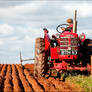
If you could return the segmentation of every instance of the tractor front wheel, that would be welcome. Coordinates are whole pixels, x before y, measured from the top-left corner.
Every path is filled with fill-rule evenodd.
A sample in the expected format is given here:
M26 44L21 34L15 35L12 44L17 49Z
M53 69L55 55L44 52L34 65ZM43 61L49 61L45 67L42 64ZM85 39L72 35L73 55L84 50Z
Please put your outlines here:
M45 48L45 42L43 38L37 38L35 42L35 57L34 70L34 76L40 78L38 77L45 76L47 68L46 70L46 68L47 60L46 62Z

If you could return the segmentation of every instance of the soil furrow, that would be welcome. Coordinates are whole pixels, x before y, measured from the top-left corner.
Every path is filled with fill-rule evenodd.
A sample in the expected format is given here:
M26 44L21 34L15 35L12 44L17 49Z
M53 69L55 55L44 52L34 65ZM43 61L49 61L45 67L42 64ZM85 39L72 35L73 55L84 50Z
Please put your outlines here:
M4 88L4 92L7 92L5 91L10 92L11 91L12 92L13 90L12 77L12 70L11 65L8 65L7 70L6 77L5 75Z
M45 91L57 91L57 89L56 89L54 84L49 81L47 81L49 80L44 78L44 77L42 77L38 79L38 81L42 86L43 84L43 86L45 89Z
M0 64L0 72L1 72L3 65L4 64Z
M34 91L37 91L35 92L39 91L43 92L44 90L45 89L40 86L42 85L39 85L39 84L33 76L25 69L24 70L24 74L25 74L27 79L32 86L32 89L33 87Z
M26 79L25 74L24 76L23 70L20 66L16 65L19 75L20 78L23 86L24 87L24 91L26 92L27 91L33 91L33 90L30 85Z
M7 64L5 64L2 69L0 73L0 91L3 92L4 84L6 74L7 70Z
M24 89L21 82L19 77L18 72L15 65L13 63L12 68L12 73L13 81L12 79L13 85L13 91L16 92L23 92L24 90Z

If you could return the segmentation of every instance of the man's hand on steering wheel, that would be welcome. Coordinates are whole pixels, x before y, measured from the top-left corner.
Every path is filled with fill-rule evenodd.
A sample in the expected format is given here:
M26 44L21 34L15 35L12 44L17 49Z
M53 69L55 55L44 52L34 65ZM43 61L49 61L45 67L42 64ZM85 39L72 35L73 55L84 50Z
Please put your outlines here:
M62 33L61 30L63 31L67 30L65 29L69 27L69 25L67 24L62 24L58 25L56 29L58 33Z
M65 31L65 28L63 27L60 29L63 31Z

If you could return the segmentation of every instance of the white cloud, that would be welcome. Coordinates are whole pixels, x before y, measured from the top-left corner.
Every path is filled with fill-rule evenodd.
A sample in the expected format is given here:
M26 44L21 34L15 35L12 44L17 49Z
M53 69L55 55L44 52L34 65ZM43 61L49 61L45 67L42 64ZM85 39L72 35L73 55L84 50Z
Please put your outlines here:
M7 24L0 24L0 35L8 35L12 34L14 30L13 27Z
M1 47L4 43L2 39L0 39L0 45Z
M25 16L23 15L29 16L27 14L31 13L31 14L36 12L38 9L42 7L42 5L47 1L40 2L36 2L32 1L31 3L27 3L22 5L15 6L11 6L4 8L5 7L1 8L0 9L0 16L1 18L5 18L7 22L8 19L6 18L17 20L15 19L19 19L19 16L21 20L21 18L24 19L25 19ZM13 20L8 20L11 21Z
M33 38L27 35L24 37L25 42L26 41L29 41Z
M62 7L61 6L59 10L59 7L57 7L58 6L58 2L54 3L56 2L39 1L31 1L33 2L29 2L27 3L22 5L12 6L0 8L0 20L1 20L6 23L11 24L15 24L20 25L24 24L25 25L29 25L33 27L38 27L40 25L48 25L48 24L50 25L54 23L55 22L61 21L60 20L60 18L62 18L60 10L62 11ZM56 3L56 6L55 5Z
M21 46L17 45L16 46L14 45L12 46L11 46L10 50L13 51L21 51L22 50Z
M67 14L72 14L74 10L77 10L78 12L78 16L83 17L91 17L92 15L92 11L91 13L92 7L92 3L87 3L87 2L82 4L82 2L78 2L80 3L72 3L69 5L70 4L65 4L64 9L69 13Z

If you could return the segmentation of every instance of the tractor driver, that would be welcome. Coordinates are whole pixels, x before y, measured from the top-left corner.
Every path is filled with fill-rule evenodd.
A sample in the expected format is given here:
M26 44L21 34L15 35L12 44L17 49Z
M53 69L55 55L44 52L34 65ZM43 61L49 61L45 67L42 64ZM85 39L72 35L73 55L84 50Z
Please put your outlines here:
M62 33L66 31L72 32L73 26L73 20L70 18L65 21L68 23L69 27L65 28L64 27L60 28L64 31Z

